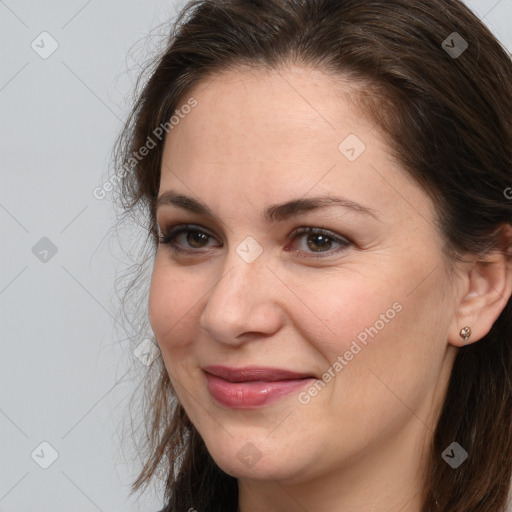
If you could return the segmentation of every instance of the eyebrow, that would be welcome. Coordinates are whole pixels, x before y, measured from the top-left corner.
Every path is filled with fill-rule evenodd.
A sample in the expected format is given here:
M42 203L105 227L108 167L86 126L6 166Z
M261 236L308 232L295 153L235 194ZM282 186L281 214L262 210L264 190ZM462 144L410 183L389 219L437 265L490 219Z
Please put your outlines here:
M264 210L263 217L268 223L273 223L283 221L295 215L299 215L311 211L332 206L340 206L353 211L371 216L378 220L374 210L368 207L347 199L343 198L328 196L321 196L307 199L302 198L291 200L281 204L271 205ZM160 207L164 205L172 205L186 210L195 213L209 217L220 221L219 217L203 202L188 196L170 190L161 194L156 201L155 211Z

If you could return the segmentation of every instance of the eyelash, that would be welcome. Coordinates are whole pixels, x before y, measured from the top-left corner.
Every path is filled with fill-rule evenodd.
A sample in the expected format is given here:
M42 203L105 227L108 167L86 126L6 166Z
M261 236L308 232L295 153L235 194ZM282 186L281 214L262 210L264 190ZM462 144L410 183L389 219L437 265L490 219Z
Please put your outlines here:
M158 238L159 244L169 245L174 252L188 255L196 254L205 248L191 249L182 249L176 242L176 238L183 233L200 233L212 238L216 238L209 233L200 228L200 226L183 224L168 228L165 232L159 233ZM293 241L303 235L323 235L332 241L331 242L341 245L336 249L316 252L311 252L310 255L302 257L309 258L321 258L331 256L344 250L352 244L347 238L340 237L329 231L321 228L306 227L302 227L295 230L289 240ZM296 253L300 253L300 250L295 250Z

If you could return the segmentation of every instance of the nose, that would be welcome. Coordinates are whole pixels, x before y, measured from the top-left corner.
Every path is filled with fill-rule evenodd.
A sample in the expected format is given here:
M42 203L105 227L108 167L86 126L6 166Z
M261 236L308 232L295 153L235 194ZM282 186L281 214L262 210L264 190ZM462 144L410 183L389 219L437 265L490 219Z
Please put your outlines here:
M218 342L235 346L243 343L258 336L266 337L277 332L282 325L284 313L279 303L279 282L273 273L268 269L264 258L260 256L255 262L247 263L234 252L233 256L227 258L223 269L223 273L208 295L206 304L201 314L199 324L206 331Z

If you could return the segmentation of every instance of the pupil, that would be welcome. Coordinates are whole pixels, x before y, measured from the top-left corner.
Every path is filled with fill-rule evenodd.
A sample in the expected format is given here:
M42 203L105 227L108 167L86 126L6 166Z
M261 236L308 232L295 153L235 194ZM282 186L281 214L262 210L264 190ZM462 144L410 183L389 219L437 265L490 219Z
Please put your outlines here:
M309 248L313 250L315 249L326 250L330 248L331 243L330 238L324 235L320 234L315 234L308 237L308 244Z
M189 232L188 237L188 243L193 247L202 247L202 242L206 242L207 241L207 237L204 233L196 232Z

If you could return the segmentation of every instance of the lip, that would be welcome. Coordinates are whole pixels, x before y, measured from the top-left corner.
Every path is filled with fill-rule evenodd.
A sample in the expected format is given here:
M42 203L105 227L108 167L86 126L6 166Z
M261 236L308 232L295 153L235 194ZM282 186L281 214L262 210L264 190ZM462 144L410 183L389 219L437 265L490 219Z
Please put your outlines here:
M236 409L250 409L263 406L289 394L311 383L315 378L312 374L300 373L288 370L265 367L254 367L232 368L224 366L208 366L202 369L205 373L209 391L213 398L222 405Z

